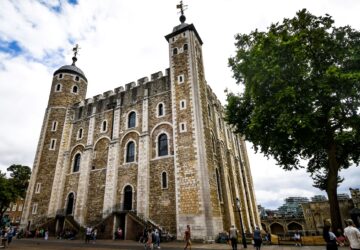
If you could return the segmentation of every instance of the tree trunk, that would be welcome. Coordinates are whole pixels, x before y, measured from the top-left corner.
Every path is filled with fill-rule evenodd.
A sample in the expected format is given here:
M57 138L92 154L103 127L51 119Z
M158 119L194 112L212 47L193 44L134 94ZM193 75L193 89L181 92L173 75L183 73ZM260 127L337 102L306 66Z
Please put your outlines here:
M333 143L330 147L328 154L329 165L329 169L327 179L326 191L327 193L330 207L331 223L333 232L337 232L337 229L342 229L341 215L340 212L337 196L338 172L339 168L339 164L336 159L336 147Z

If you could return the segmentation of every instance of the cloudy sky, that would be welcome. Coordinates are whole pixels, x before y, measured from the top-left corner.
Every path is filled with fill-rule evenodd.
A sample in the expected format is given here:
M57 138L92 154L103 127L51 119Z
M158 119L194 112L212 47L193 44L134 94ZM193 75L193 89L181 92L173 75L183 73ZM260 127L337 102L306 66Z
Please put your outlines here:
M15 163L32 166L44 113L47 104L53 72L62 65L71 63L72 46L77 43L81 46L77 64L85 73L89 81L87 98L126 84L158 71L163 71L169 66L168 45L164 37L171 32L173 27L179 24L177 5L179 0L59 0L0 0L0 166L0 170L5 171L8 166ZM337 26L350 25L360 31L359 13L360 9L360 1L356 0L231 0L187 0L186 22L194 24L202 39L206 79L223 104L225 104L225 87L236 92L239 90L227 65L227 59L234 54L234 34L239 33L248 33L255 29L264 30L272 23L293 17L298 10L306 8L315 15L330 14L335 20ZM305 171L286 172L277 167L274 161L252 151L250 143L248 149L258 203L268 208L276 208L282 204L284 199L289 196L303 196L310 197L321 192L312 187L312 181ZM338 191L348 193L349 187L359 187L360 169L355 167L341 173L346 179Z

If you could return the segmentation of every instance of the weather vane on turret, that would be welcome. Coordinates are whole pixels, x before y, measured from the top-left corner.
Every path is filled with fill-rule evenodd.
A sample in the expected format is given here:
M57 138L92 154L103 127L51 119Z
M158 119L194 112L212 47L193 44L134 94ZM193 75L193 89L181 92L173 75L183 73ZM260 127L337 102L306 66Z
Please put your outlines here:
M80 49L77 43L76 45L73 49L74 55L72 58L73 62L72 65L75 66L75 62L77 61L77 57L76 57Z
M181 17L180 15L180 19L179 17L181 23L184 23L186 19L186 17L184 15L184 10L188 9L187 8L187 5L184 5L182 0L179 2L181 3L177 5L177 9L180 9Z

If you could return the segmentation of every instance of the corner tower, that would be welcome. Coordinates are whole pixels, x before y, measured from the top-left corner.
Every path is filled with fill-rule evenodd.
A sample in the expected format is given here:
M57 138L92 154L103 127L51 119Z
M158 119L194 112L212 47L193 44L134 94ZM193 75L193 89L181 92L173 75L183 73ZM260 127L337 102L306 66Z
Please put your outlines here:
M54 72L49 97L48 105L46 109L36 153L29 185L26 197L21 221L23 227L28 227L32 224L39 224L46 221L48 218L55 217L56 212L55 209L57 200L63 155L69 145L69 134L71 130L71 119L73 112L71 108L73 104L83 101L85 99L87 88L87 80L82 70L78 68L75 64L77 60L78 46L76 45L74 52L73 61L71 65L64 65Z
M214 178L214 171L209 160L209 150L207 145L211 145L209 130L209 121L205 119L207 112L207 86L204 74L204 70L202 52L202 41L194 25L185 23L186 19L183 12L183 2L177 7L181 9L180 25L174 27L173 31L165 37L169 44L169 52L171 79L173 119L175 152L174 156L176 192L176 205L177 235L178 239L182 237L181 235L185 230L187 224L191 225L193 238L204 239L213 239L218 232L219 228L223 228L222 220L219 207L219 203L216 197L216 181Z

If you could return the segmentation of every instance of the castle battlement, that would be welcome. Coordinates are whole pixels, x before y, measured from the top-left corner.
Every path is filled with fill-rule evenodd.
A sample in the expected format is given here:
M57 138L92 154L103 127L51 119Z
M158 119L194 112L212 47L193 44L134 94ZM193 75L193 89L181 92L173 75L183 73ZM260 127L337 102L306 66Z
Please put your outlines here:
M132 105L138 101L142 100L143 98L160 94L158 93L166 92L170 90L169 80L169 69L165 69L165 77L162 71L155 72L148 77L139 78L136 82L134 81L118 87L112 90L109 90L102 93L86 99L73 105L72 108L75 112L79 113L79 109L89 110L86 116L94 114L92 107L95 106L95 114L105 111L110 109L111 104L115 102L121 106L125 106Z
M122 227L125 240L135 239L142 228L136 216L145 221L151 221L180 240L187 225L191 225L193 240L213 240L218 234L233 225L239 226L238 214L233 205L236 198L240 199L243 225L249 234L256 225L260 225L244 141L224 121L224 108L205 79L202 51L202 41L193 24L186 24L184 15L180 24L166 37L169 47L169 68L159 71L90 97L86 98L88 84L84 72L75 65L78 46L74 48L73 64L60 67L54 74L34 167L23 209L22 226L32 229L45 226L44 222L49 222L49 232L57 233L71 226L77 231L86 226L101 227L99 237L111 239L115 228ZM65 222L65 216L72 219Z

